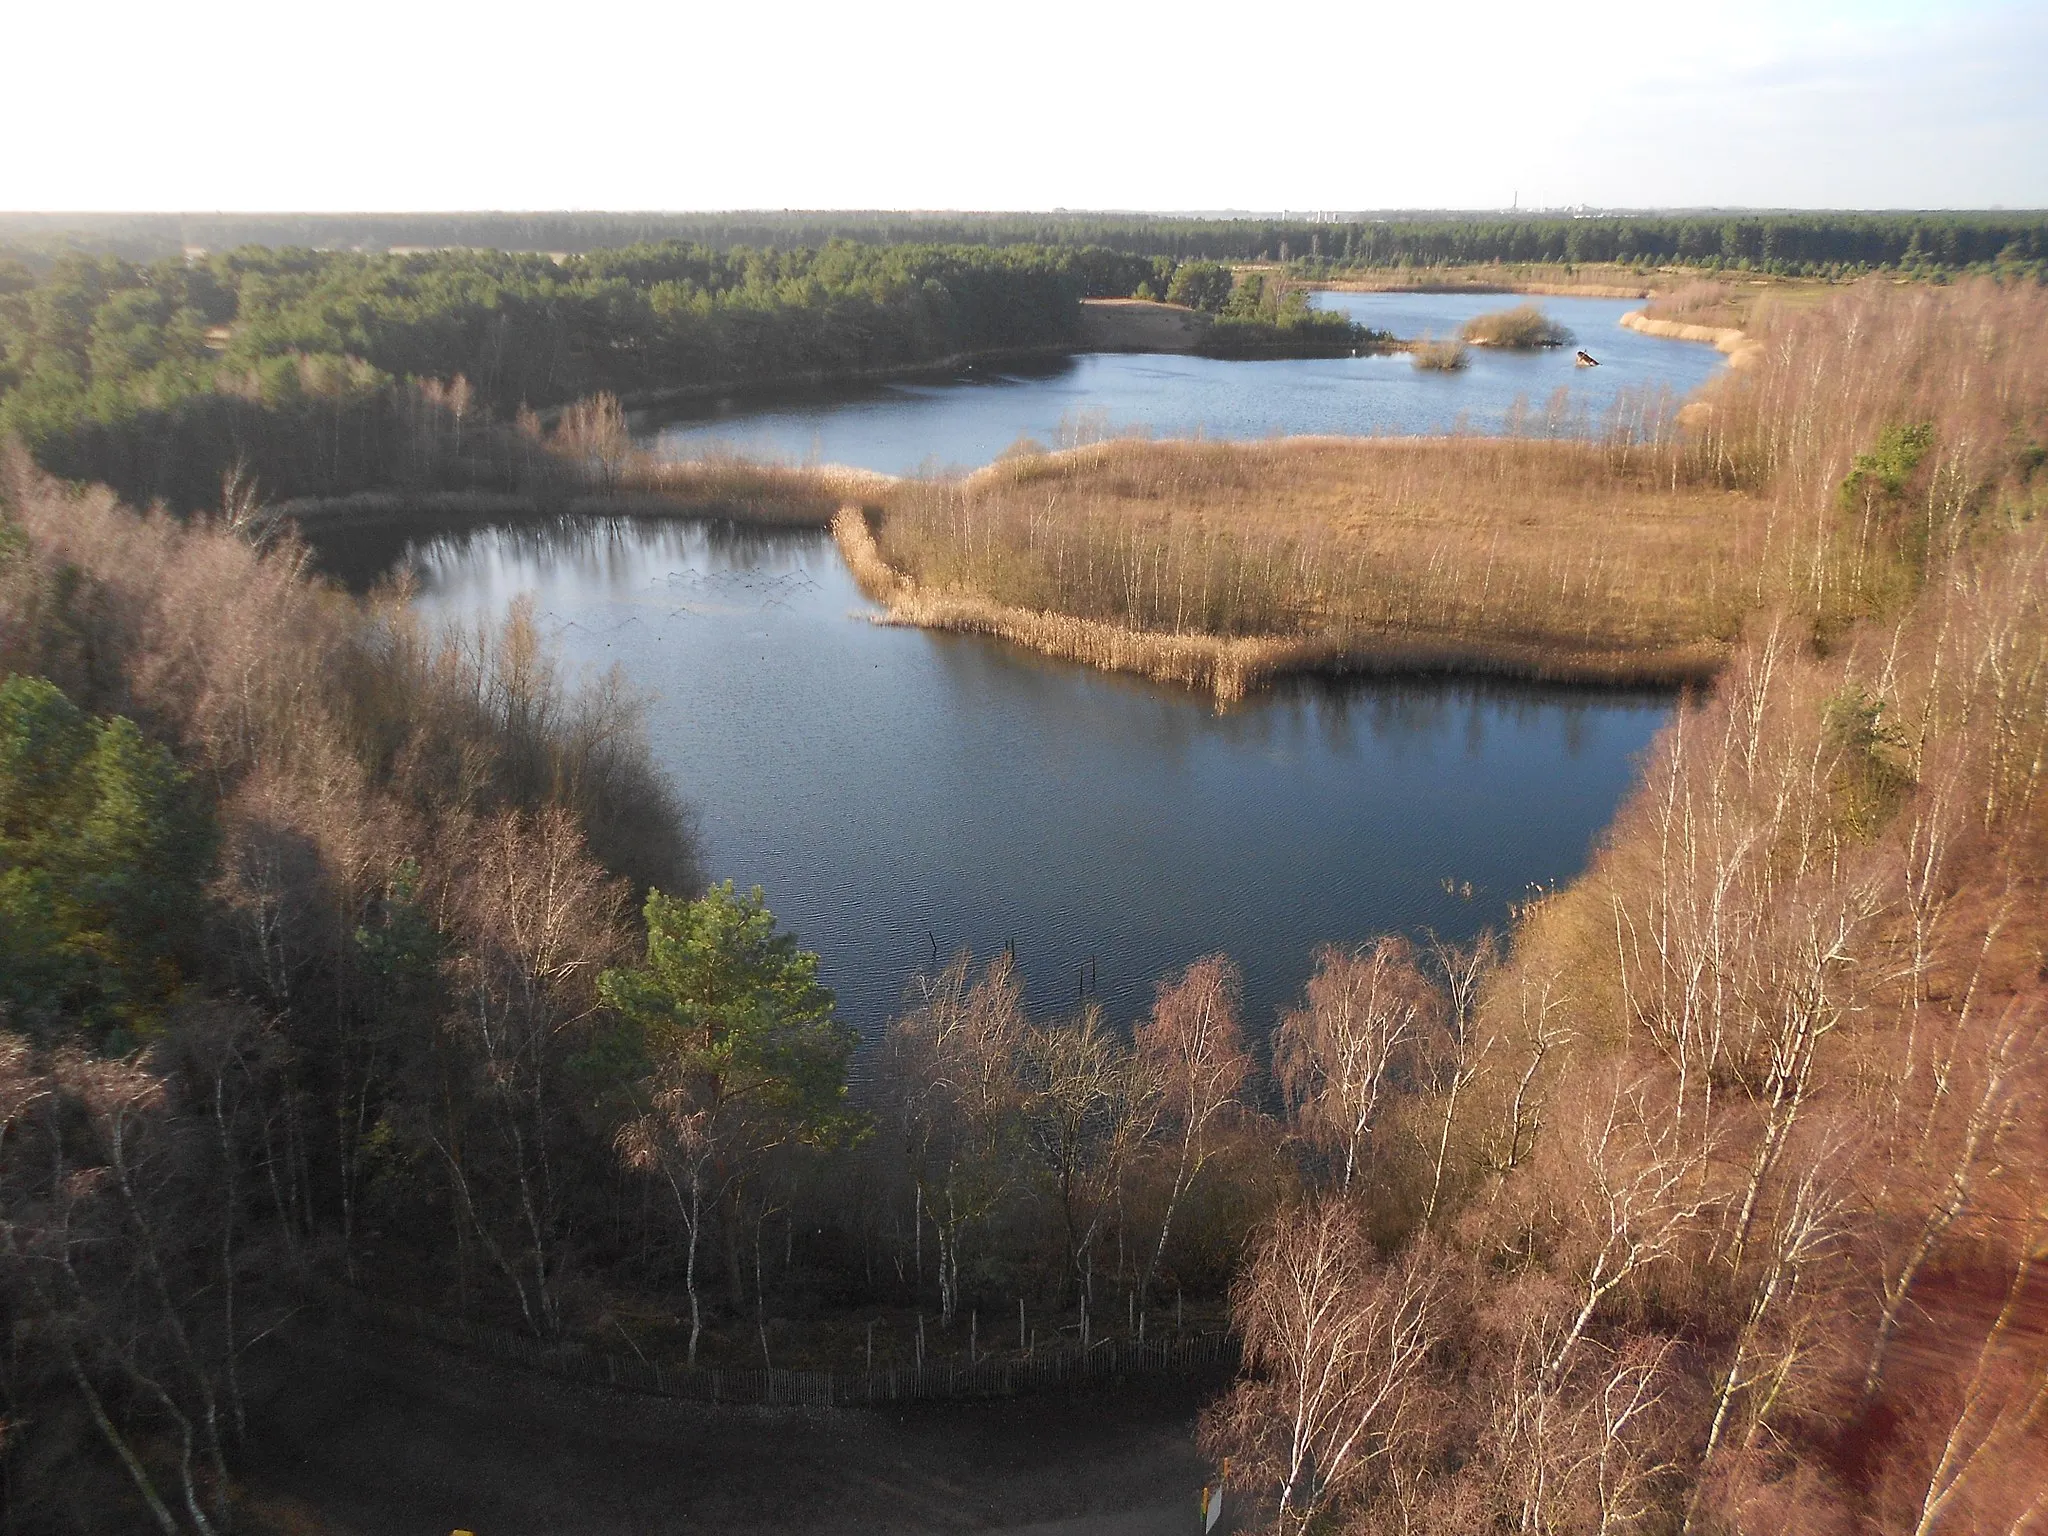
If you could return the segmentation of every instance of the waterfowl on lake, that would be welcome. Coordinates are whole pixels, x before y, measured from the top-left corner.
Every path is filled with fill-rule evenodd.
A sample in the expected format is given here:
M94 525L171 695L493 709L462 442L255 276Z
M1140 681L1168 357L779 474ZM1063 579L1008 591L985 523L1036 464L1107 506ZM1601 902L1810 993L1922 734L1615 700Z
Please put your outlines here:
M1576 352L1576 362L1579 367L1597 367L1601 364L1585 350L1581 349Z

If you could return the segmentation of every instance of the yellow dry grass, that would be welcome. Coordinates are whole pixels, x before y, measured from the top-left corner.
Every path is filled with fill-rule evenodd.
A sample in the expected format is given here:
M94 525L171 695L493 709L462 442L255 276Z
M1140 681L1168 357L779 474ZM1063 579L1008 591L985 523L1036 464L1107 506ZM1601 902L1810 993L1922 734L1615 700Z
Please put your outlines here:
M1303 670L1476 671L1617 682L1682 680L1711 674L1749 603L1757 506L1742 495L1669 483L1661 453L1582 442L1480 439L1298 439L1248 444L1124 441L1004 461L957 483L902 483L872 502L878 527L841 525L841 543L858 578L900 621L1000 635L1070 659L1203 687L1228 700L1280 673Z

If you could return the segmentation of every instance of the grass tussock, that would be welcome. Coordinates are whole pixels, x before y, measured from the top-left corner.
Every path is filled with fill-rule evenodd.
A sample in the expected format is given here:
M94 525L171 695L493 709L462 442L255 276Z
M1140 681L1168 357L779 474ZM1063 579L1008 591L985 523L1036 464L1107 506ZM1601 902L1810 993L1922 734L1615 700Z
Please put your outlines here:
M1536 306L1527 304L1474 317L1461 328L1461 336L1468 344L1516 350L1531 350L1569 345L1573 339L1572 333Z
M1432 340L1423 340L1412 348L1410 355L1413 366L1419 371L1452 372L1464 369L1469 363L1469 350L1463 342L1455 340Z

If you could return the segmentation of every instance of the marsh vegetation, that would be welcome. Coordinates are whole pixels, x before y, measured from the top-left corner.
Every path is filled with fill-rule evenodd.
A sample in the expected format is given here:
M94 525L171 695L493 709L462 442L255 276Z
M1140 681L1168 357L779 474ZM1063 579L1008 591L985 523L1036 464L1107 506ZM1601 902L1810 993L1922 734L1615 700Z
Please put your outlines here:
M1414 346L1411 352L1411 362L1417 370L1429 372L1455 372L1469 365L1469 353L1464 343L1456 340L1444 341L1425 339Z
M1461 329L1461 338L1470 345L1522 350L1565 346L1574 339L1571 332L1553 320L1536 305L1523 305L1475 317Z
M1873 514L1865 532L1845 543L1835 522L1787 506L1818 475L1847 473L1848 458L1815 466L1832 434L1879 433L1866 400L1896 387L1881 374L1905 363L1857 357L1860 378L1826 368L1867 309L1910 316L1927 351L1950 347L1969 323L2014 327L1999 367L2024 370L2029 336L2042 324L2033 289L1981 285L1935 293L1863 289L1822 308L1768 312L1769 363L1713 385L1688 426L1666 399L1623 399L1598 437L1577 437L1562 410L1522 421L1539 439L1305 440L1264 444L1122 443L1008 461L956 482L905 484L873 499L876 549L895 581L872 588L913 621L1045 639L1057 655L1214 686L1225 699L1251 679L1294 668L1370 667L1411 647L1423 666L1462 664L1536 675L1670 677L1711 671L1751 612L1800 591L1826 631L1893 595L1926 539ZM1921 351L1908 379L1938 366ZM1803 421L1795 452L1782 423Z
M871 580L871 591L919 623L944 614L947 627L991 627L1002 612L1050 627L1056 616L1097 626L1101 653L1061 647L1072 659L1096 661L1117 643L1125 668L1207 684L1227 699L1256 679L1301 665L1464 665L1540 676L1681 677L1710 670L1750 600L1750 542L1762 533L1758 507L1713 485L1670 490L1674 442L1480 439L1291 440L1261 445L1115 442L1068 453L1012 459L959 482L905 483L881 498L875 541L881 560L914 583L907 589ZM1196 661L1223 642L1214 664Z

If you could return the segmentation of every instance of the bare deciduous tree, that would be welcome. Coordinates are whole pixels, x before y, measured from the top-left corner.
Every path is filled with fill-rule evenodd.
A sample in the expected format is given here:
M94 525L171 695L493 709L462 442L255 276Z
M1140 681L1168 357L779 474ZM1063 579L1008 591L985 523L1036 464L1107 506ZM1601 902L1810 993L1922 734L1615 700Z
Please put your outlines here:
M1347 1192L1374 1149L1373 1137L1396 1072L1406 1065L1441 1001L1417 967L1412 945L1395 937L1354 952L1327 946L1317 954L1317 968L1307 987L1307 1006L1286 1016L1275 1043L1275 1067L1304 1139L1334 1164L1336 1187Z
M1430 1355L1448 1325L1446 1256L1425 1239L1390 1264L1377 1262L1350 1203L1332 1197L1307 1210L1286 1212L1272 1225L1236 1289L1235 1308L1244 1339L1247 1375L1205 1423L1204 1439L1211 1451L1230 1455L1250 1484L1273 1490L1276 1531L1303 1530L1324 1513L1365 1500L1378 1480L1415 1461L1436 1429Z
M1137 1028L1135 1042L1140 1069L1150 1076L1162 1099L1163 1121L1171 1144L1164 1156L1170 1167L1160 1228L1137 1285L1140 1302L1148 1295L1166 1251L1176 1212L1219 1148L1219 1134L1240 1107L1239 1098L1252 1072L1238 1020L1239 971L1225 956L1212 956L1196 962L1172 982L1161 982L1150 1017Z

